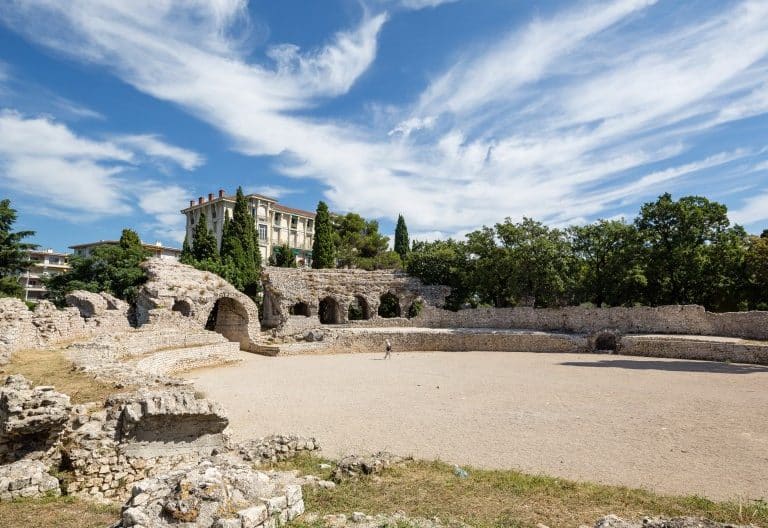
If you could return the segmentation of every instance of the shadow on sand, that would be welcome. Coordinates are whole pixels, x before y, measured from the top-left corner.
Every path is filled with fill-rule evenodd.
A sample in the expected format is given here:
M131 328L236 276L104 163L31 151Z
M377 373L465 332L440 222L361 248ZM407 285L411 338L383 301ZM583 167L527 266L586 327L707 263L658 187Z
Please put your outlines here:
M760 365L736 364L707 361L677 360L662 361L623 359L606 359L597 361L581 361L563 362L559 364L566 366L619 368L639 370L661 370L675 372L693 372L736 374L768 373L768 367Z

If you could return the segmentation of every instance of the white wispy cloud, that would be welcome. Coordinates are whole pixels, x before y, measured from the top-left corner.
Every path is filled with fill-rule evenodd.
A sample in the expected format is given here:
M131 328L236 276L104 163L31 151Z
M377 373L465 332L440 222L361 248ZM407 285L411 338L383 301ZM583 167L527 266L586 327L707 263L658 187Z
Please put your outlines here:
M240 49L245 35L232 32L248 25L243 1L118 3L80 0L65 4L41 0L21 3L0 1L0 17L28 37L57 51L106 67L142 92L178 105L224 132L242 154L278 156L276 166L285 176L323 181L333 208L392 218L403 211L413 232L445 231L454 233L507 217L531 216L557 223L626 211L626 200L640 200L665 191L670 183L707 175L711 170L755 157L754 145L726 150L698 143L700 137L735 120L768 112L764 99L768 76L768 4L761 0L723 1L714 8L676 16L679 5L645 0L619 0L573 4L559 13L511 28L505 36L466 46L454 65L435 77L411 105L390 111L391 122L370 126L304 114L332 97L343 97L375 61L378 36L389 15L365 13L355 26L329 37L326 44L305 51L291 44L273 46L264 62L255 62ZM400 6L427 7L439 2L427 0L405 0ZM44 31L40 21L57 20L57 31ZM716 190L724 184L710 176L709 186Z
M161 158L170 160L187 170L193 170L204 164L205 158L200 154L196 152L169 144L160 139L157 135L149 134L141 134L139 135L131 135L119 136L114 140L119 144L140 151L151 157Z
M0 185L36 200L40 210L47 210L64 218L93 220L111 216L130 215L138 210L154 218L153 231L177 239L184 220L179 214L186 192L178 186L161 183L151 180L138 180L133 173L140 165L137 158L146 156L176 157L179 164L195 165L201 161L191 156L190 152L157 140L151 136L130 136L131 142L122 137L115 141L89 138L75 133L67 126L48 117L28 117L12 110L2 110L0 114Z

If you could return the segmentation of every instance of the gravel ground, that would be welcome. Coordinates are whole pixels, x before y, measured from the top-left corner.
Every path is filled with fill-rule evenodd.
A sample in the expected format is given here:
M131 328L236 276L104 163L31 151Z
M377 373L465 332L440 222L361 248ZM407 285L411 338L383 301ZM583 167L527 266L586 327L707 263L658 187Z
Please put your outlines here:
M267 358L243 352L244 363L188 373L198 387L228 408L233 438L241 440L279 432L316 436L328 457L387 450L399 454L488 468L511 468L573 479L646 488L663 493L702 495L714 499L768 499L768 367L763 366L603 355L470 352L432 353L393 353L393 360L381 361L382 354L358 354Z

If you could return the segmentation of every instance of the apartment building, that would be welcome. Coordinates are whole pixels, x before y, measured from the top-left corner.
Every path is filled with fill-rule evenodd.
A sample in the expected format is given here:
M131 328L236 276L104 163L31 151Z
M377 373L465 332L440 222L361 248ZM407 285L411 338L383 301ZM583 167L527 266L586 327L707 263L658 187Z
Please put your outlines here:
M161 242L158 241L153 244L146 243L142 243L143 248L150 252L150 257L165 259L178 260L181 253L181 249L168 246L164 246ZM100 241L74 245L69 247L74 250L74 254L81 257L88 257L95 247L103 245L115 245L119 244L119 240L102 240Z
M68 254L56 252L51 248L42 250L29 250L29 256L32 263L30 267L21 275L20 280L24 289L24 298L28 301L38 301L47 297L47 291L42 279L61 274L69 270L68 258Z
M259 235L260 248L264 262L267 262L275 247L288 244L295 257L298 266L311 266L315 213L278 204L275 199L259 194L250 194L245 197L249 204L249 208ZM235 196L226 195L224 190L219 190L217 195L209 193L206 200L202 195L197 201L190 199L189 206L180 212L186 216L186 231L188 240L192 240L194 228L200 218L201 212L205 214L207 224L220 247L225 216L232 218L235 204Z

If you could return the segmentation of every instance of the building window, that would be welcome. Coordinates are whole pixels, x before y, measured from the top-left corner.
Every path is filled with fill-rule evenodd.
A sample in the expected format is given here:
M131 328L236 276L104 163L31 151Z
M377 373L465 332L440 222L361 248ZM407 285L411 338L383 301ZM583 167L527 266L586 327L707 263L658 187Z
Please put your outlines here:
M259 224L259 235L260 241L266 242L267 238L267 226L264 224Z
M275 213L274 216L274 223L275 225L279 225L281 220L281 214L279 213Z
M307 224L306 224L308 232L309 231L311 231L313 226L313 220L309 219L311 220L307 220Z
M256 207L252 207L252 215L255 219L257 215L257 211Z
M296 229L297 228L298 218L297 216L292 216L291 219L291 227L292 229Z
M215 218L217 217L216 207L212 207L212 218L216 219Z

